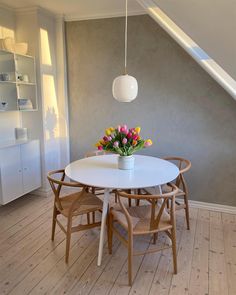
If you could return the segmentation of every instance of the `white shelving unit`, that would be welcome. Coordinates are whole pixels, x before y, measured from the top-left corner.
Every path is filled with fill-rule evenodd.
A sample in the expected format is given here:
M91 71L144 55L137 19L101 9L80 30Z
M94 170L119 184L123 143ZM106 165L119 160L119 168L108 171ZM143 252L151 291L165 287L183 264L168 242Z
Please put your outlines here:
M22 55L2 50L0 50L0 111L34 111L38 109L37 100L37 90L36 79L35 62L35 58L31 56L27 55Z

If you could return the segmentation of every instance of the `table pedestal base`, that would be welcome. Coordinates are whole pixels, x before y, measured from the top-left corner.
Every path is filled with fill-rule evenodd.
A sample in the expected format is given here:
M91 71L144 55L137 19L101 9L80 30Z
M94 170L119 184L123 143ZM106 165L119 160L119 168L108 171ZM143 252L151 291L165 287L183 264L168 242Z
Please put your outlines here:
M104 240L104 236L106 229L106 222L108 210L109 200L110 193L110 189L105 189L104 193L103 208L101 223L101 227L100 238L99 245L98 256L97 265L99 266L101 265L103 250Z

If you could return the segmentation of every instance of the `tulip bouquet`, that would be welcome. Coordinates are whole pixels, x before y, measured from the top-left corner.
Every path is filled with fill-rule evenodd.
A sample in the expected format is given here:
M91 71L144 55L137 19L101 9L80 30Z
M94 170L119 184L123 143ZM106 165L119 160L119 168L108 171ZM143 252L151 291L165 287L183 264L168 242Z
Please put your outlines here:
M121 156L130 156L134 153L146 147L148 147L152 145L152 143L151 139L145 140L141 138L140 133L141 127L131 128L129 129L126 125L120 126L116 128L111 127L105 130L106 135L100 140L98 142L96 145L97 149L111 152L119 154Z

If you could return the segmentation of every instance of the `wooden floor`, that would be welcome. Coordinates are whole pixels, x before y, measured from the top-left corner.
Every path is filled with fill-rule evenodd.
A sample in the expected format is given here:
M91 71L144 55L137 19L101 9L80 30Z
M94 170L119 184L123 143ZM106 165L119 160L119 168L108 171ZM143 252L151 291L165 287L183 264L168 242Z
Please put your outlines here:
M50 241L52 206L52 199L29 195L0 208L0 294L15 294L19 295L30 294L102 294L119 294L123 295L127 294L154 295L174 294L219 295L236 295L236 216L199 209L191 209L191 230L187 232L183 214L179 212L177 216L178 264L178 274L173 276L172 260L171 251L167 250L161 252L140 257L135 257L133 266L135 278L132 288L127 286L127 251L115 238L113 255L109 255L105 246L103 259L101 268L96 265L99 236L99 229L94 229L86 232L73 234L69 266L64 263L65 245L65 236L58 228L54 242ZM135 242L136 248L152 247L144 237ZM159 236L160 240L164 241L165 237Z

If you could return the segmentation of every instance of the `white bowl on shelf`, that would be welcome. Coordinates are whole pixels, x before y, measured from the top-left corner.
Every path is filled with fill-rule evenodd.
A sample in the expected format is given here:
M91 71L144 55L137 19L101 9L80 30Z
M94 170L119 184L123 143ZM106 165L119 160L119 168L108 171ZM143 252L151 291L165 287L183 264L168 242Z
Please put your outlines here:
M28 43L25 42L15 43L15 40L13 38L9 37L2 39L0 39L0 49L15 53L17 54L26 55L28 51Z

